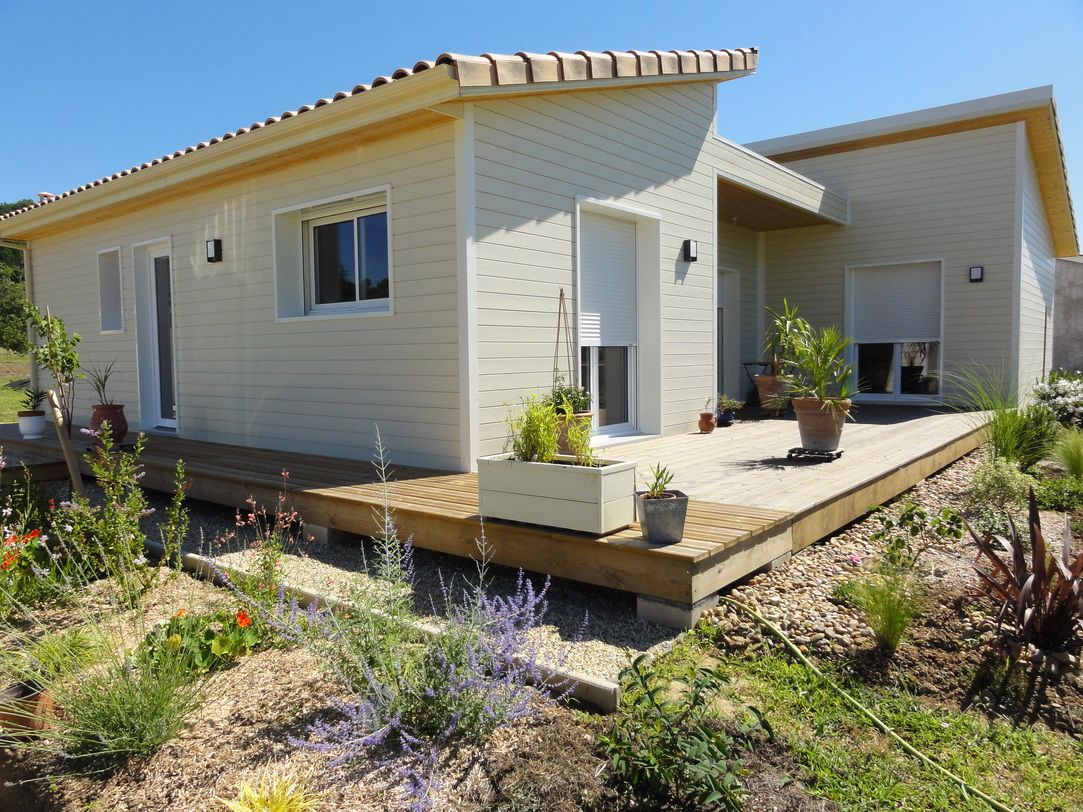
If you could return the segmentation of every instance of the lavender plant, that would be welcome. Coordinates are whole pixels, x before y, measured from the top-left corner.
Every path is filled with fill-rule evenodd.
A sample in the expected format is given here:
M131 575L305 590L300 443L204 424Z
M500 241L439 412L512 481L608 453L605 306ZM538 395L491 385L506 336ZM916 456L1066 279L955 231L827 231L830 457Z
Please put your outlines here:
M325 753L334 767L375 755L383 763L397 767L414 809L430 809L439 786L440 754L445 746L456 741L479 742L500 726L533 713L553 699L529 687L546 681L529 635L545 615L548 580L540 591L520 572L513 594L493 597L487 591L488 551L482 534L478 578L461 589L443 586L447 620L437 627L424 625L412 606L413 571L410 540L400 541L388 495L390 465L386 448L377 433L375 463L383 488L383 498L374 518L378 530L366 568L375 575L375 586L358 583L351 588L347 604L301 611L296 602L284 600L281 589L275 606L269 609L234 587L235 593L283 637L305 646L317 656L329 674L350 692L350 699L335 704L340 718L314 723L307 738L293 740L297 746Z

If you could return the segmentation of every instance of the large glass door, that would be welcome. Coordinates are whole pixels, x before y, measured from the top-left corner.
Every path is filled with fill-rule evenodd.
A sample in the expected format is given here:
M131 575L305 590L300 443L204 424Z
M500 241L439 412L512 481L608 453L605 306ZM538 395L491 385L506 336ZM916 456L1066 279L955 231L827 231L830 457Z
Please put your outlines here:
M168 255L153 256L153 272L152 287L154 298L156 353L157 366L156 373L159 424L168 427L176 427L174 344L170 261Z
M583 347L581 351L581 383L592 395L592 407L595 412L595 427L600 435L618 434L635 430L634 406L634 346L599 346L594 347Z

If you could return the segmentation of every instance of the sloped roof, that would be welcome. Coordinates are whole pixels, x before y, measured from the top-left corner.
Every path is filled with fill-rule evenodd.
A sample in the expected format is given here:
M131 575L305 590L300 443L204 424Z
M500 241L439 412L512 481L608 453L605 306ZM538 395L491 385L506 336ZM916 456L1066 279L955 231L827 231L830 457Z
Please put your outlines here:
M759 54L756 48L741 49L648 51L637 50L596 52L583 50L573 53L553 51L545 54L522 52L511 55L485 53L477 57L444 52L434 60L421 60L411 68L401 67L389 74L376 77L370 82L282 113L114 173L56 195L40 193L38 203L0 215L1 222L85 191L267 127L440 66L447 66L453 70L461 89L493 88L522 89L527 86L606 80L634 79L638 77L664 77L670 75L713 74L753 71Z

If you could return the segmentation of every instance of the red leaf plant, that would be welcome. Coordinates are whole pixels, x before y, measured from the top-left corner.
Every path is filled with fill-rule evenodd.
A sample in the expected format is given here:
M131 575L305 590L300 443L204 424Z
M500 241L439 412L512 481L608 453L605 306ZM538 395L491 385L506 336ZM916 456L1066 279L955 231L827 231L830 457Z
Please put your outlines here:
M1029 555L1023 537L1009 516L1010 533L1007 539L993 536L983 536L967 526L983 557L974 563L979 579L979 593L989 599L998 608L997 628L1001 644L1014 659L1026 656L1034 666L1043 666L1048 673L1055 673L1073 660L1069 651L1083 623L1083 549L1073 555L1073 537L1067 516L1064 538L1058 555L1049 551L1043 535L1033 487L1029 495L1029 522L1030 548Z

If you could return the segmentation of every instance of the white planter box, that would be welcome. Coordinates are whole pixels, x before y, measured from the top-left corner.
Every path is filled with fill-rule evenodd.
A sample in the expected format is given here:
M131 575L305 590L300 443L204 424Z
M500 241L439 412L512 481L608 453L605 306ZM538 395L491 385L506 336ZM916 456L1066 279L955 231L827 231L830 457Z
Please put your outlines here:
M485 517L540 525L600 535L623 529L635 521L635 461L598 460L599 467L586 467L568 464L574 457L561 455L555 463L522 462L512 459L511 453L478 458L478 473L480 510Z

